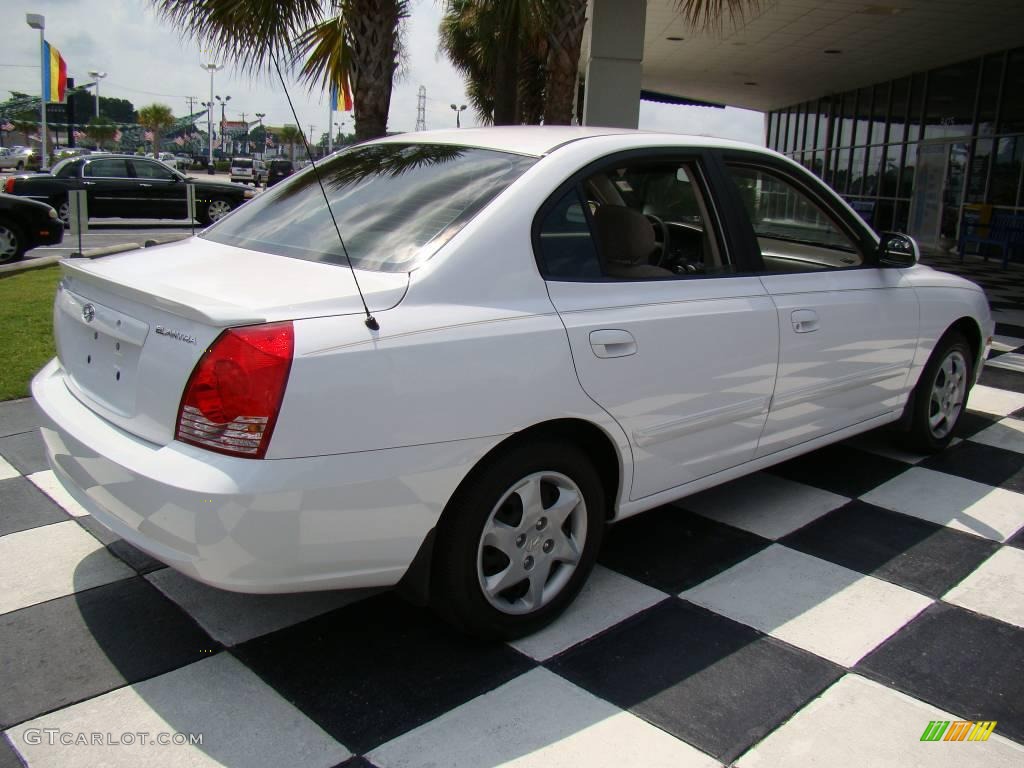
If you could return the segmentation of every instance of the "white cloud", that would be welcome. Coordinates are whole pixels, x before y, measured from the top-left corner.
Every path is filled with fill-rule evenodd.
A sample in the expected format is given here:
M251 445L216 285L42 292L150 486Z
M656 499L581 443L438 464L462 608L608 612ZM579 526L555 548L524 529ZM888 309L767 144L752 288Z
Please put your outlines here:
M130 99L137 107L156 101L168 104L177 115L187 113L187 95L204 102L209 96L209 76L200 69L202 54L196 42L181 38L176 31L158 17L146 0L8 0L0 4L0 27L5 33L0 59L0 91L38 92L38 34L24 23L25 12L46 14L47 39L61 50L68 63L70 76L87 83L89 69L100 69L109 73L101 86L101 95ZM415 127L418 87L427 88L426 123L428 128L454 127L455 117L449 105L467 103L463 81L438 48L437 30L443 8L437 0L413 0L405 31L406 50L403 68L393 90L388 129L407 132ZM763 126L760 113L733 109L721 110L642 103L639 127L688 133L702 133L763 143ZM294 123L280 83L265 75L253 76L229 66L215 77L215 93L232 96L227 119L239 119L243 110L249 120L257 112L267 113L267 124ZM309 93L305 87L292 80L287 84L304 131L313 123L315 139L327 128L327 100L323 93ZM335 122L344 120L346 132L352 129L351 115L335 114ZM472 108L463 113L463 125L475 125Z

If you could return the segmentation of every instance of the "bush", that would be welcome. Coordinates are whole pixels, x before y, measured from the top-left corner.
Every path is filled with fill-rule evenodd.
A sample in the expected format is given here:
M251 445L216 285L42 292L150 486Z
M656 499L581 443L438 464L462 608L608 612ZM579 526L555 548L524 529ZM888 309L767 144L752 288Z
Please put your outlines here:
M214 164L216 171L221 172L228 172L230 169L230 161L226 160L216 160Z

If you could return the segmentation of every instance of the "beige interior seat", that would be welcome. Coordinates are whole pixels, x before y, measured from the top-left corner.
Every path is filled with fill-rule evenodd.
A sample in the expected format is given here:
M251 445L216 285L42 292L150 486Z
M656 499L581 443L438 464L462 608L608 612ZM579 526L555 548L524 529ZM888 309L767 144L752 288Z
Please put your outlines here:
M603 273L608 276L629 279L669 276L673 274L670 270L650 264L650 258L661 249L656 241L651 223L642 213L621 205L604 204L598 207L594 215L594 224L600 262Z

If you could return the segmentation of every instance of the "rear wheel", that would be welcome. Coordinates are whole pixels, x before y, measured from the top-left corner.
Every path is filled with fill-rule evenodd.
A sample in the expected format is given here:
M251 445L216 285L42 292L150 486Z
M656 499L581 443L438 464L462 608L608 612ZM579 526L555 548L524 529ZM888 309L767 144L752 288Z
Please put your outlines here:
M603 533L606 500L600 479L587 457L569 444L520 445L487 464L452 500L438 529L431 592L434 609L462 629L481 636L510 639L534 632L554 620L575 598L593 567Z
M24 170L26 164L22 161L18 161L16 168L19 171Z
M212 224L224 217L233 209L232 203L224 199L212 199L207 204L201 220L206 224Z
M12 222L0 218L0 264L12 263L19 260L23 257L27 247L27 243L21 228Z
M942 338L933 352L915 388L912 409L911 426L905 440L911 448L928 453L940 451L949 444L965 408L973 376L972 354L970 346L965 337L959 332L951 332Z

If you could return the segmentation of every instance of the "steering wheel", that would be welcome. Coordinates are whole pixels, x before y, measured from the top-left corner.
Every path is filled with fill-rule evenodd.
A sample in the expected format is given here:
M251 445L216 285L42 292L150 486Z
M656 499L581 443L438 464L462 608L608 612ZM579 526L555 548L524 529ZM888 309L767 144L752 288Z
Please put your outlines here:
M660 252L655 266L663 266L668 256L669 236L669 230L663 220L652 214L644 214L651 224L654 230L656 243L660 244Z

